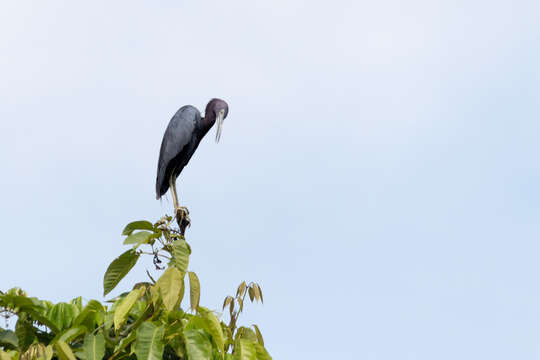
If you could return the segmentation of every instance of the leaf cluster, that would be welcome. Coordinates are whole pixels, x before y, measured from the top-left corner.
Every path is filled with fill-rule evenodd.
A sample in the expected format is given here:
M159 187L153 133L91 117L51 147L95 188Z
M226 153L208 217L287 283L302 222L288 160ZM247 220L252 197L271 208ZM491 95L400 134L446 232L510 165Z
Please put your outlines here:
M149 281L136 283L131 290L112 299L105 305L94 299L84 303L80 297L67 302L54 303L28 296L25 292L17 288L0 293L0 312L7 316L17 316L15 330L0 329L0 360L31 359L49 360L53 359L68 360L127 359L252 360L267 360L271 358L265 348L262 335L258 327L237 327L238 316L242 313L246 296L251 302L264 300L259 284L242 282L239 286L235 296L226 296L223 307L229 311L230 320L228 324L221 320L219 314L200 305L201 286L197 274L188 270L191 248L179 231L171 226L172 217L165 217L153 224L148 221L137 221L129 224L123 229L124 243L132 247L111 262L103 277L104 295L109 294L128 273L143 255L151 256L156 267L161 273L156 281L148 272ZM184 310L181 305L187 291L189 291L189 309ZM186 290L186 276L190 288Z

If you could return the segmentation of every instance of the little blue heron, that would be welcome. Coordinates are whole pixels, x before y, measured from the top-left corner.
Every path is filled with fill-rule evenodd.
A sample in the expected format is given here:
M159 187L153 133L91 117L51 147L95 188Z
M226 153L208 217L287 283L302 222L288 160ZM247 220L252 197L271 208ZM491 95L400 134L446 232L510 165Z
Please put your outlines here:
M182 225L188 218L188 213L187 208L180 206L176 189L176 179L183 169L188 163L198 146L200 142L214 124L217 122L216 143L220 140L223 122L228 114L228 106L226 102L220 99L214 98L207 104L204 117L202 117L198 109L193 106L189 105L184 106L179 109L170 121L163 137L160 151L157 171L156 188L156 199L160 199L167 191L170 187L175 209L175 215L180 226L186 228Z

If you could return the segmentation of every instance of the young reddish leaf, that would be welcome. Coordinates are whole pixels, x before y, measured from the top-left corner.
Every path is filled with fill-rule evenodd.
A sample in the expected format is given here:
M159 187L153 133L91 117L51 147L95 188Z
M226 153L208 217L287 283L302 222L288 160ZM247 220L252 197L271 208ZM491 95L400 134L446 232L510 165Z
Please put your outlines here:
M253 289L254 297L256 301L259 301L260 299L260 294L259 289L256 283L253 283L251 288L249 289Z
M237 299L239 297L243 297L244 294L246 290L246 284L244 280L238 287L236 295Z
M237 298L237 299L239 306L239 311L242 312L243 310L243 299L240 297Z
M223 311L233 300L234 302L234 298L231 296L227 296L224 300L223 306L222 309Z
M263 299L262 290L258 284L255 284L255 285L257 289L257 291L260 297L261 303L264 303Z

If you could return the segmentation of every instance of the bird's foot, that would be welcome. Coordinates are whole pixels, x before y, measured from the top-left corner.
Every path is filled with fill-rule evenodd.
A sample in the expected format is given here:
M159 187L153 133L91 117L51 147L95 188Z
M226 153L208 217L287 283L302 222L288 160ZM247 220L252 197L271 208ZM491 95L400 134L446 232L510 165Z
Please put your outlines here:
M189 210L185 207L180 206L175 208L175 217L180 228L182 236L184 234L185 230L186 227L190 226L191 222L189 215Z
M188 222L190 222L189 213L189 209L188 211L187 207L180 206L175 208L175 216L177 220L179 223L180 224L183 219L187 219Z

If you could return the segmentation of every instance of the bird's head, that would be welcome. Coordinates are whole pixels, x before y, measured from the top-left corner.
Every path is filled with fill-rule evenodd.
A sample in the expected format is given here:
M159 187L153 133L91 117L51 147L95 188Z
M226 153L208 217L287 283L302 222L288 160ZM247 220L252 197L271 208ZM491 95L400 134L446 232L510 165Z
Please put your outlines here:
M216 137L216 143L219 142L222 130L223 123L228 114L228 105L225 101L220 99L214 98L208 104L205 111L205 117L209 116L214 117L217 124Z

